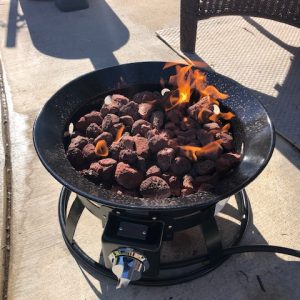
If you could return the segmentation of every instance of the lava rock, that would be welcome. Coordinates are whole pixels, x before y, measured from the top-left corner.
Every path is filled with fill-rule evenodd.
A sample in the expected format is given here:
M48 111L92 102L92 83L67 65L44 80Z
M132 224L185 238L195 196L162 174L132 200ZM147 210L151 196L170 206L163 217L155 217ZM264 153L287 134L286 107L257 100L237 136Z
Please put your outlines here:
M110 131L111 127L115 124L119 123L120 120L118 116L114 114L107 114L104 118L102 122L102 129L105 131Z
M107 132L105 132L101 133L99 136L98 135L95 139L93 143L94 143L95 146L100 140L105 140L105 141L109 147L111 145L113 141L113 137L111 133Z
M145 158L144 158L140 156L138 156L138 159L136 164L138 169L143 173L145 173L147 168L147 166Z
M115 175L116 181L122 186L127 189L134 189L139 187L143 179L143 177L141 173L137 170L133 168L129 165L122 162L118 163L116 168Z
M131 116L125 115L127 116L121 116L120 118L120 122L121 122L127 127L131 129L132 126L134 122L133 118Z
M102 109L101 107L100 114L103 119L107 114L111 114L118 115L119 111L119 107L117 105L110 103L112 104L103 104Z
M157 176L151 176L146 179L141 183L140 187L140 191L141 195L145 198L160 199L164 199L170 196L171 194L170 188L166 181L163 179Z
M86 133L85 132L89 124L86 122L85 117L81 117L76 123L75 125L75 129L80 132L82 133Z
M112 102L112 104L118 106L116 107L120 108L124 105L128 104L129 103L129 99L126 97L122 95L118 94L114 94L111 96Z
M149 154L149 144L147 139L143 137L139 137L135 136L134 139L135 143L136 153L140 156L144 158L147 158Z
M89 113L84 116L85 119L87 123L87 125L89 125L93 123L95 123L100 126L102 124L102 120L103 120L101 116L100 112L97 111L93 111Z
M164 137L160 135L154 135L149 141L149 147L151 151L155 153L168 146L168 140Z
M175 150L172 148L165 148L161 150L157 153L157 163L161 170L166 171L169 169L174 158L175 154Z
M114 175L117 164L117 161L111 158L107 158L99 160L99 164L100 164L103 170L101 176L102 179L106 181L108 181L112 179Z
M171 165L171 169L174 174L180 176L185 174L189 172L191 168L191 164L189 160L187 158L180 156L179 156L175 158Z
M161 171L159 167L155 165L152 166L148 169L146 173L146 177L155 176L156 176L160 177L161 175Z
M120 108L120 115L123 116L129 115L130 116L134 119L132 120L137 120L141 117L140 116L138 112L139 108L139 105L133 101L130 101L130 102Z
M193 180L193 177L189 175L185 175L183 178L183 180L181 192L182 195L185 196L189 195L195 192Z
M153 112L154 106L152 103L141 103L139 106L139 107L138 111L142 119L147 120L149 120L151 113Z
M154 127L158 129L159 129L163 126L164 122L164 115L163 111L159 111L161 110L157 111L154 111L151 116L150 121L153 126Z
M126 135L123 135L119 141L120 148L121 150L126 149L134 150L136 149L135 142L135 137L130 136Z
M176 109L174 109L167 111L166 114L167 119L171 122L175 124L179 124L181 121L183 117L183 116L180 110Z
M223 173L227 172L235 166L240 162L240 155L235 153L228 153L221 155L216 161L216 169L219 173Z
M79 169L84 165L85 161L82 151L78 148L72 148L67 151L67 157L70 162L75 169Z
M150 129L151 131L151 124L145 120L138 120L133 123L131 131L132 135L142 134L140 135L145 136Z
M206 130L210 131L211 130L219 130L220 128L219 124L218 124L214 122L210 123L203 124L203 128Z
M213 142L215 140L213 134L203 129L198 129L196 132L196 136L199 141L201 144L201 146L204 146L211 142Z
M210 98L207 96L202 98L200 100L193 105L188 108L187 111L190 117L196 120L198 120L198 116L200 111L203 110L211 113L208 115L212 115L213 105L210 101ZM205 123L204 121L203 123Z
M211 160L206 160L202 161L198 161L195 165L195 168L198 175L205 175L210 174L214 172L216 168L215 167L215 162Z
M146 102L152 101L155 98L152 92L148 91L143 91L145 92L141 92L134 95L133 100L135 102L139 104Z
M103 171L103 167L98 163L100 162L95 162L91 163L91 164L89 168L89 170L92 170L96 172L100 175Z
M95 152L95 146L92 144L87 144L82 150L83 156L86 160L91 162L97 159L98 158Z
M88 143L88 139L85 137L79 135L71 139L71 142L68 148L69 150L73 148L77 148L81 150L82 150L84 146Z
M119 156L119 160L129 164L131 165L135 163L137 161L138 157L137 153L135 151L128 149L123 149L125 150L121 150Z
M95 183L98 183L99 181L99 174L95 171L91 169L87 169L89 170L84 170L79 173L89 180Z
M222 141L222 147L227 150L229 151L233 149L234 148L233 143L233 137L229 134L225 132L221 132L216 134L216 137Z
M91 138L95 138L103 132L103 131L100 126L95 123L92 123L87 127L86 132L86 136Z

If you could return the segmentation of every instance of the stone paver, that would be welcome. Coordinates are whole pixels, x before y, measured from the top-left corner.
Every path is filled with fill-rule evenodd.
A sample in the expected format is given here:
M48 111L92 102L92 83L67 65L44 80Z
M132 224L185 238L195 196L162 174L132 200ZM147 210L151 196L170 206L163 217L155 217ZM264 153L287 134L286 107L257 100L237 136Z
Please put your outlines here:
M57 201L61 186L44 170L36 155L32 143L31 131L35 116L47 99L62 85L75 77L94 69L116 64L144 60L180 60L174 53L155 37L155 31L163 27L171 26L178 22L179 10L179 1L126 1L90 1L90 10L65 14L59 13L51 2L21 0L18 9L18 18L15 10L17 1L4 0L1 5L0 16L1 25L0 29L1 55L4 64L11 93L11 135L14 182L13 189L13 218L11 270L9 285L9 299L128 299L300 299L299 280L299 260L282 255L264 254L246 254L233 257L214 272L203 278L179 285L160 288L149 288L132 286L125 290L115 291L113 281L103 278L100 282L84 276L64 245L59 228L57 216ZM248 189L254 215L254 222L246 233L245 243L267 243L299 248L300 236L297 230L299 212L298 199L300 188L296 184L300 179L299 167L300 163L299 153L282 140L278 139L274 156L266 169L261 175ZM81 221L77 240L92 257L97 258L101 233L100 224L85 213ZM265 288L263 293L256 277L260 276Z

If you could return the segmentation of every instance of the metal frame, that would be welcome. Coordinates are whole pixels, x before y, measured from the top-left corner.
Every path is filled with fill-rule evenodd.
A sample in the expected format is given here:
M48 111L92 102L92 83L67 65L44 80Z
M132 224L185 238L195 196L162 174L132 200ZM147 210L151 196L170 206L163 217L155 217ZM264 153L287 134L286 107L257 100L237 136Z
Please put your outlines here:
M218 228L214 216L215 205L206 209L187 216L179 218L168 219L169 224L174 224L172 230L178 231L201 224L208 252L208 255L195 257L187 260L168 263L160 264L160 272L159 276L151 278L151 277L146 278L142 277L139 281L132 282L132 284L140 285L159 286L176 284L188 281L202 276L213 270L223 263L229 256L223 256L223 249ZM59 220L64 240L70 252L80 266L94 277L100 280L102 276L116 279L112 272L101 264L95 261L86 254L80 247L73 238L82 212L86 208L98 218L102 220L104 227L108 212L114 212L120 215L120 211L110 208L97 206L87 199L76 196L67 216L67 208L71 193L67 188L63 187L59 199ZM245 190L242 190L235 195L241 215L241 223L239 231L231 246L236 246L242 238L247 226L250 212L248 197ZM153 220L157 217L150 216ZM159 217L164 219L164 215ZM175 224L178 224L176 228Z

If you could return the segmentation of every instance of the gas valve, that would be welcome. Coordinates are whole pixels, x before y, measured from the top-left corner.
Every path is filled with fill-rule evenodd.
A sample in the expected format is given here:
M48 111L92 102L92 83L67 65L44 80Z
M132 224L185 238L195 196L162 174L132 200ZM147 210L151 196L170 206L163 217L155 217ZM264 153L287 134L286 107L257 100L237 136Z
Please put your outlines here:
M143 273L149 268L149 264L147 258L142 254L135 250L136 249L126 247L122 247L115 250L109 255L109 259L112 265L112 271L117 277L119 282L116 288L118 289L122 287L126 287L131 281L135 281L140 279Z

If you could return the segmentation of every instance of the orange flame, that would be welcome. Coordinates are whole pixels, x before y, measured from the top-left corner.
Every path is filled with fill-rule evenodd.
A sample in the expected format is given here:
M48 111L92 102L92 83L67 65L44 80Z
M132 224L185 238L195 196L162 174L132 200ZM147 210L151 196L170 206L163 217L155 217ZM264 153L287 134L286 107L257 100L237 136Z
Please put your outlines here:
M219 140L212 142L202 147L193 146L187 145L183 146L179 146L184 152L186 156L190 159L194 161L197 161L200 157L214 152L218 152L219 150L219 145L223 142Z
M230 123L228 123L222 127L221 130L225 132L228 132L231 126Z
M209 118L210 121L214 122L218 122L219 118L218 120L218 115L214 114L212 114Z
M219 105L217 99L224 100L228 98L228 95L220 92L215 87L211 85L207 85L206 75L198 69L192 69L193 65L180 66L173 63L167 63L164 67L164 69L176 65L176 75L170 76L169 81L170 84L177 86L177 89L175 93L170 93L169 100L169 104L166 110L170 110L174 108L180 104L189 102L193 90L196 90L202 96L210 96L210 102Z
M99 140L96 145L95 149L95 153L97 156L106 157L108 156L109 152L109 150L107 144L105 140Z
M115 142L118 142L120 139L123 133L125 127L123 124L118 130L116 134Z
M219 116L220 117L225 120L230 120L236 116L232 113L230 112L226 112L228 113L220 113Z

